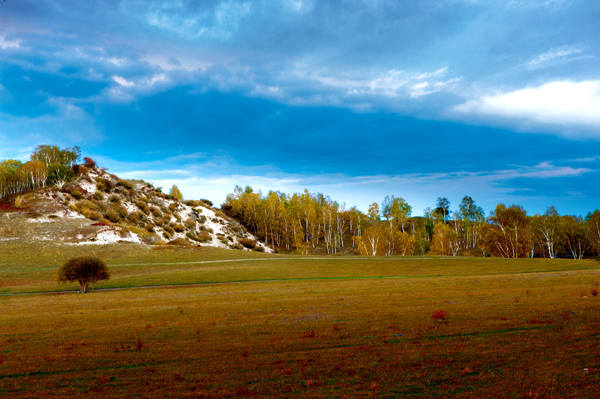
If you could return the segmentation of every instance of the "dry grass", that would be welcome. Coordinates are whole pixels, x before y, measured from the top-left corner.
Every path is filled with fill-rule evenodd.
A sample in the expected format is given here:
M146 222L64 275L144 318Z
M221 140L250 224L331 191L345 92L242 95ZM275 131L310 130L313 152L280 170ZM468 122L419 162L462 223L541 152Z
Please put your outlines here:
M600 352L597 348L600 320L600 298L591 294L600 280L600 270L596 262L423 258L381 259L290 259L245 252L183 248L147 249L128 245L93 249L110 263L113 279L106 284L142 284L149 281L224 282L199 286L97 292L90 294L0 296L0 397L157 397L438 397L593 398L600 394ZM40 286L50 270L32 265L18 247L0 246L3 288L17 291L17 277L29 280L29 288ZM177 262L258 256L269 260L243 260L237 263L185 264ZM45 254L48 264L83 250L77 247ZM130 265L134 259L152 266Z

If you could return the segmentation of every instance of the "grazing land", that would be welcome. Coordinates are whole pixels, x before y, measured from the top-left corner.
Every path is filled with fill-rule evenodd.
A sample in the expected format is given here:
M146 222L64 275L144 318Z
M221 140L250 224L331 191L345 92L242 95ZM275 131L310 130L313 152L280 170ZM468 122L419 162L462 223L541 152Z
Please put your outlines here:
M5 241L0 248L0 397L176 397L534 397L579 398L600 396L600 296L600 263L594 260L568 260L426 257L298 257L209 248L147 247L135 245L91 246L34 246ZM85 295L75 294L78 284L56 284L56 270L69 257L84 254L99 256L108 263L112 279L96 284L96 291Z

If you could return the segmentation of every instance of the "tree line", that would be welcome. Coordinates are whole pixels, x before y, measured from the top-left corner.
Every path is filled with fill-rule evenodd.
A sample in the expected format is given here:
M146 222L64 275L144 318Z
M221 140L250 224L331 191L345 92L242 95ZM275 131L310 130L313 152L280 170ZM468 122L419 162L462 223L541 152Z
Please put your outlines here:
M386 196L381 204L372 202L366 214L354 207L348 208L322 194L313 194L306 190L302 193L287 194L272 191L265 195L248 187L236 187L233 193L228 196L221 208L227 215L237 220L266 244L280 250L322 254L355 253L370 256L415 255L431 254L453 256L464 255L510 257L543 257L548 258L567 257L580 260L585 256L600 255L600 210L593 211L584 218L567 215L559 215L554 207L549 207L545 213L529 216L522 206L498 204L488 217L469 195L463 198L457 209L451 210L450 202L445 196L438 199L435 207L426 209L424 216L412 216L412 208L402 197Z
M70 180L74 177L74 173L73 168L80 156L80 149L76 146L71 148L61 149L57 146L45 145L39 145L32 154L29 161L23 163L17 160L11 159L0 161L0 198L9 195L29 191L49 185L62 185Z

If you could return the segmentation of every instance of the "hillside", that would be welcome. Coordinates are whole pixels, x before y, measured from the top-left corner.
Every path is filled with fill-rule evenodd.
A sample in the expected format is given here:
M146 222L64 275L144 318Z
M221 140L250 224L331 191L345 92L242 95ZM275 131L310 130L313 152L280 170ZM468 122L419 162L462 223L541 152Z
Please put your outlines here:
M259 242L238 223L212 207L208 201L180 201L143 181L124 180L97 167L87 167L77 164L75 179L59 188L55 186L47 186L24 194L7 196L0 201L0 241L22 240L62 242L76 244L103 244L119 242L128 243L193 245L272 252L270 248Z

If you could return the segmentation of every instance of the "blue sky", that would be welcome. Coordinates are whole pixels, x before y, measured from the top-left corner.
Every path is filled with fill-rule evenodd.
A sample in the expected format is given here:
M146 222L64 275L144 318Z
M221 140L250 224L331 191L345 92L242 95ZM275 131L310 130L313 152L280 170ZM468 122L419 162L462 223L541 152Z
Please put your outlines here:
M463 195L469 194L488 212L499 202L522 204L532 215L552 204L562 213L583 214L600 206L600 3L592 0L443 0L402 1L372 0L320 1L315 0L199 1L6 0L0 3L0 158L26 159L36 144L79 145L85 153L120 176L145 179L167 188L176 183L187 198L209 198L219 205L238 183L264 190L323 192L342 203L362 209L389 194L406 198L418 216L440 196L447 196L455 209Z

